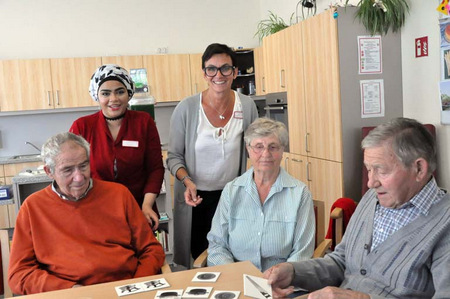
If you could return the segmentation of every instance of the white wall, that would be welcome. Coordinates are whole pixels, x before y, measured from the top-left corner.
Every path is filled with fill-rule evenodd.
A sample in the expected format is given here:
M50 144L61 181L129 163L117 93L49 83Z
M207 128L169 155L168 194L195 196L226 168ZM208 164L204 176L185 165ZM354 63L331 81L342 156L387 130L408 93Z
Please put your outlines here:
M439 14L436 9L440 1L431 1L413 0L411 4L411 9L410 14L407 18L406 25L402 33L402 52L403 86L404 116L416 119L424 123L430 123L436 126L437 132L438 156L438 175L439 185L450 190L450 125L440 125L439 85L440 77L440 51ZM415 39L424 36L428 36L429 48L429 57L415 58L415 51L414 47Z
M170 53L201 53L209 43L221 42L233 47L253 47L258 45L258 39L253 37L259 20L259 0L229 0L225 1L207 0L40 0L1 0L0 5L0 59L78 57L112 55L155 54L158 47L168 47Z

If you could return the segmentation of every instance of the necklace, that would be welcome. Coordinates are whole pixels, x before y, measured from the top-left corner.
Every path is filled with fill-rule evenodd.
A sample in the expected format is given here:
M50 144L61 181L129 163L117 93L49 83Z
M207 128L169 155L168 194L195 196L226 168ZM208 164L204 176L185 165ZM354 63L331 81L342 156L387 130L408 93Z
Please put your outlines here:
M219 114L219 118L222 120L226 119L225 118L224 114L228 109L232 100L229 100L229 102L224 111L221 113L213 106L211 100L208 102L210 102L210 106Z
M123 114L116 117L111 118L107 117L104 115L104 118L109 121L114 121L119 120L123 118L124 118L125 114L124 112Z

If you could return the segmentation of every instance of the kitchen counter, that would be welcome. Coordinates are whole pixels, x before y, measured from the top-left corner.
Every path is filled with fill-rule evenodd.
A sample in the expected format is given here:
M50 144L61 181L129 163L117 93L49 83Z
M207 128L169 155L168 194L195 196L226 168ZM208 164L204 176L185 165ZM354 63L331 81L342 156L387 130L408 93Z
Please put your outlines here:
M26 154L22 155L12 156L4 157L0 157L0 165L5 164L15 164L19 163L36 162L42 161L40 155L36 154ZM14 158L14 157L18 157L19 158Z

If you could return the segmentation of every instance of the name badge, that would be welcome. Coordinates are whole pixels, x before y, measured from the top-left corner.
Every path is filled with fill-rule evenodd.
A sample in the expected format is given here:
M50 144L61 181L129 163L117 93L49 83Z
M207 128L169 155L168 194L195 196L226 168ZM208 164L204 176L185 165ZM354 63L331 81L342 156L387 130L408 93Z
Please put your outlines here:
M234 118L239 119L243 119L243 112L241 111L235 111L234 114Z
M122 146L125 147L133 147L137 148L139 146L139 142L138 141L124 140L122 142Z

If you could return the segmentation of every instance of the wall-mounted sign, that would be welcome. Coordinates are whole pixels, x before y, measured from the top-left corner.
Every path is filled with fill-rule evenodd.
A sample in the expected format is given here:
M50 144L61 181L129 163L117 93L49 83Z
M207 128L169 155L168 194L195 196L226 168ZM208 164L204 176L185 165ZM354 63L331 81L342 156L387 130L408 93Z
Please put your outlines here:
M381 36L358 36L358 54L359 70L359 74L382 74L382 59L381 40Z
M421 57L428 56L428 38L426 35L425 37L417 38L415 40L415 56L416 58Z

